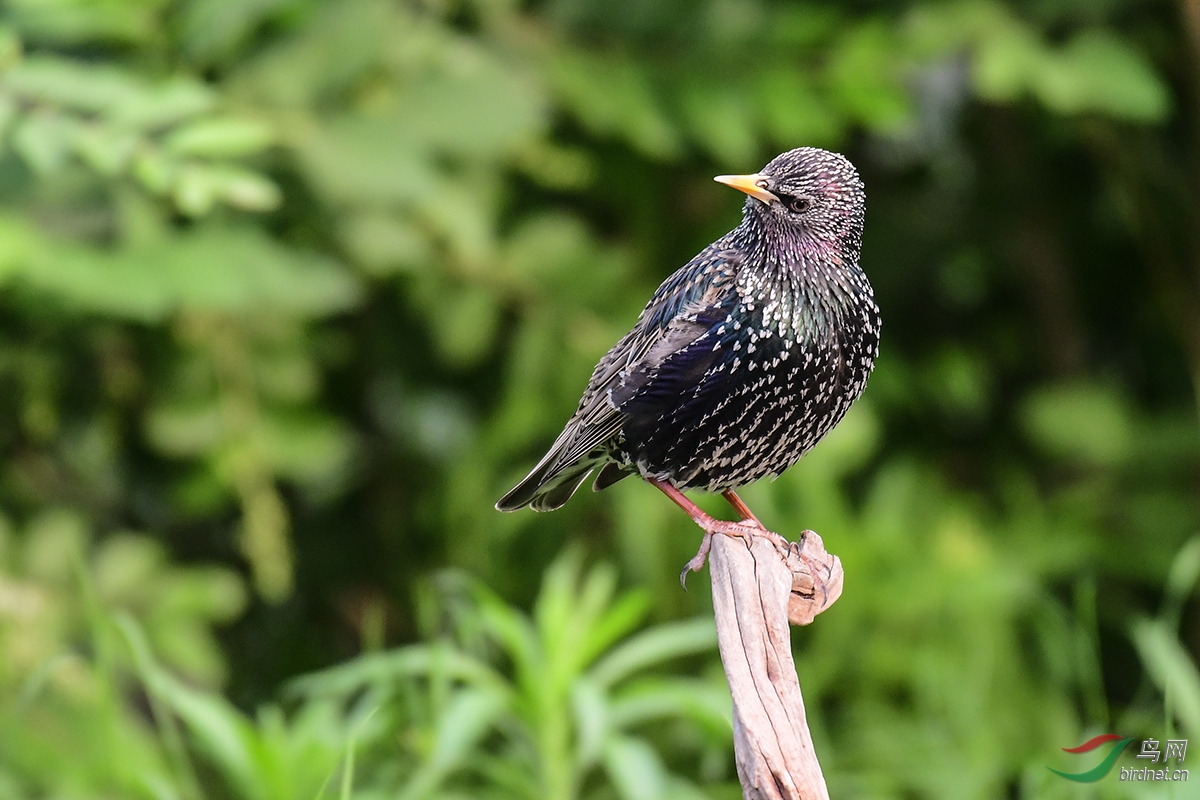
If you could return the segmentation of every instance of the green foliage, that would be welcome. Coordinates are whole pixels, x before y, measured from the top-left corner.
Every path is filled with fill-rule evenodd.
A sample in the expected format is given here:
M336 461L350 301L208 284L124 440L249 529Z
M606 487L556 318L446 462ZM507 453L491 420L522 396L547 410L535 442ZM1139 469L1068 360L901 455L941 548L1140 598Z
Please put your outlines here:
M453 574L441 576L440 591L427 593L423 611L429 624L442 630L435 642L367 656L293 683L294 690L307 698L331 698L374 709L380 719L415 725L403 735L407 742L391 791L404 798L444 796L567 798L616 795L623 798L702 796L688 779L669 770L665 757L698 750L703 763L725 765L721 754L732 746L728 696L718 673L702 679L663 674L661 669L680 657L711 653L716 643L713 622L703 618L663 624L634 632L648 611L645 592L615 593L616 572L608 565L581 572L579 552L573 550L550 565L531 617L509 606L482 585ZM643 736L654 728L671 731L672 747L656 746Z
M128 650L120 646L110 620L119 613L138 626L164 663L193 684L211 689L226 680L226 664L210 628L241 615L246 597L241 581L227 569L171 566L160 543L141 535L118 533L93 544L86 523L70 511L50 511L32 520L18 536L5 520L0 535L0 650L6 655L0 667L0 739L5 745L0 763L0 794L15 797L52 793L74 796L112 795L160 798L169 778L168 761L144 718L128 696L128 677L135 664Z
M1081 29L1063 43L1050 43L1047 36L1020 18L1015 10L1000 3L982 0L956 4L947 9L921 8L915 16L918 46L941 54L949 47L965 47L973 49L972 74L977 92L986 100L1010 103L1028 94L1054 113L1070 115L1092 112L1139 122L1163 122L1172 107L1169 90L1146 57L1132 42L1101 26Z
M1176 716L1189 736L1200 730L1200 675L1194 659L1176 637L1184 604L1196 588L1200 575L1200 538L1192 538L1178 553L1168 576L1162 610L1155 619L1142 618L1135 621L1132 627L1132 637L1150 677L1165 696L1165 725L1172 727Z
M172 198L178 210L193 217L209 213L219 201L236 208L261 211L276 208L280 199L278 188L267 176L228 160L260 153L271 143L272 133L262 122L215 115L217 97L203 84L188 78L151 82L118 66L98 67L61 58L32 56L18 59L15 51L0 83L0 107L5 109L7 144L33 172L49 178L77 161L108 179L134 177L148 192ZM10 30L9 48L14 51L20 47Z
M11 691L35 691L35 685L68 688L69 681L80 680L68 651L86 637L97 609L119 609L137 619L165 663L191 680L212 687L225 680L225 663L209 628L239 617L245 608L245 594L240 580L228 569L172 566L160 543L142 534L117 532L93 544L86 523L74 513L59 510L45 512L31 520L19 534L6 519L0 525L0 579L10 600L4 616L4 663L0 667L0 685Z
M207 796L198 776L215 773L228 796L256 800L323 797L336 777L343 796L453 797L457 796L556 797L608 796L608 784L623 798L703 797L689 780L672 772L662 758L669 753L700 754L710 780L719 777L731 739L728 696L718 672L704 679L671 676L662 669L683 657L711 654L716 645L712 619L665 623L637 630L648 611L645 592L616 592L614 568L602 565L583 574L577 550L559 559L548 571L532 617L506 604L481 585L448 573L427 594L425 612L440 631L428 643L372 654L293 682L287 707L271 703L249 717L216 692L187 685L158 660L146 627L117 603L95 600L87 623L98 650L73 656L74 680L87 676L92 692L102 696L102 709L81 708L78 685L72 707L62 701L67 682L34 675L6 723L8 734L23 745L0 775L16 791L76 791L107 787L133 796L193 798ZM71 765L42 775L35 766L53 744L34 735L15 736L20 724L63 733L59 726L80 718L93 722L100 737L74 734ZM147 693L154 727L130 706L133 688ZM642 735L656 728L670 731L674 746L661 752ZM105 760L121 751L120 766ZM52 661L46 666L61 674L67 671Z
M219 695L187 687L154 662L139 628L126 618L117 621L139 663L139 675L149 693L160 705L160 738L165 748L174 752L180 795L196 795L200 792L188 754L179 744L184 741L169 714L177 717L186 733L186 741L221 777L232 796L252 800L280 800L321 797L331 776L340 769L349 772L353 751L370 720L348 718L335 703L310 702L289 715L276 705L260 709L255 719L248 718Z
M885 313L883 352L866 397L824 444L778 481L745 490L758 515L789 536L813 527L847 565L846 595L795 641L811 719L834 794L849 797L1080 797L1045 768L1063 747L1105 730L1152 737L1200 726L1195 595L1200 467L1197 135L1186 98L1196 95L1194 41L1168 9L1124 0L1096 4L956 0L881 4L428 0L8 0L0 24L0 306L0 797L622 797L736 796L727 711L702 580L685 595L674 578L699 536L670 503L633 479L549 515L498 515L491 506L560 430L597 358L627 329L657 282L734 222L739 201L707 176L755 169L778 151L807 143L845 151L862 169L870 200L863 260ZM1112 780L1096 796L1137 796Z

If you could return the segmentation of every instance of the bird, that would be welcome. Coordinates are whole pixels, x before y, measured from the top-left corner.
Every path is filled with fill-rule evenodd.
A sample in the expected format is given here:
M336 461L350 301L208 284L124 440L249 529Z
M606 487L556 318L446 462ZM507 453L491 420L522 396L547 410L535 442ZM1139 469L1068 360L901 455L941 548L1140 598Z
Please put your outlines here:
M594 471L596 492L634 473L664 492L705 531L700 549L684 568L680 579L703 568L714 534L781 537L767 530L736 493L739 488L786 471L835 427L864 390L878 354L881 317L872 286L859 263L865 212L865 187L855 167L844 155L813 147L802 147L779 154L755 174L716 176L714 180L746 193L741 223L708 246L659 285L632 328L598 361L576 410L542 459L495 507L504 512L531 506L536 512L560 509ZM740 520L717 519L704 512L683 493L694 490L723 494Z

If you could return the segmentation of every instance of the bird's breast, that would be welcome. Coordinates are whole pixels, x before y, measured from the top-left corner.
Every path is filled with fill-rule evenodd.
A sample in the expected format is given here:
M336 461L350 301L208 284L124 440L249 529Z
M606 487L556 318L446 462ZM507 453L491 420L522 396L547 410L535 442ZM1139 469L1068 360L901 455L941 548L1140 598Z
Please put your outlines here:
M800 281L762 282L754 296L739 298L723 322L712 331L712 345L722 354L688 397L657 419L640 460L644 472L666 476L680 486L715 491L738 486L786 470L836 425L863 391L878 349L878 310L865 279L861 288L852 279L834 289Z

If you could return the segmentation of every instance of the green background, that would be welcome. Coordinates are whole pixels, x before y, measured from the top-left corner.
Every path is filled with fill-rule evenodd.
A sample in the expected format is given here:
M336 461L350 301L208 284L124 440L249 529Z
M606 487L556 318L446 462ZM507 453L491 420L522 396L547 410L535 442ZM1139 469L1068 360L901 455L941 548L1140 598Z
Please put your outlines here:
M790 537L814 528L846 565L845 596L793 641L818 751L835 798L1195 798L1198 785L1071 784L1046 769L1083 772L1099 758L1060 751L1105 731L1136 738L1125 766L1142 738L1200 738L1200 616L1194 600L1200 548L1200 7L1190 0L1071 0L796 3L731 0L7 0L0 15L0 798L538 798L737 798L727 691L715 651L706 575L682 592L675 577L700 540L698 530L654 489L634 479L545 515L496 513L491 505L539 458L571 412L596 360L627 330L657 283L738 220L742 199L710 176L754 171L781 150L809 144L845 152L861 170L869 197L863 259L884 315L882 351L865 396L831 436L785 476L743 492L764 523Z

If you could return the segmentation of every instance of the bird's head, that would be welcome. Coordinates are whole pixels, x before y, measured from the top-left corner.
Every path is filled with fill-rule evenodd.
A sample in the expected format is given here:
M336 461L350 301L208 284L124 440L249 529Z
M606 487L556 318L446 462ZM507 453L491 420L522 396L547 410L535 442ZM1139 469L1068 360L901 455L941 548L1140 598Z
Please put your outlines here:
M716 175L715 180L741 190L749 196L744 212L747 218L756 218L765 230L782 232L790 230L805 236L857 247L860 243L865 203L863 184L854 166L842 155L817 148L805 147L788 151L772 159L760 172L747 175Z

